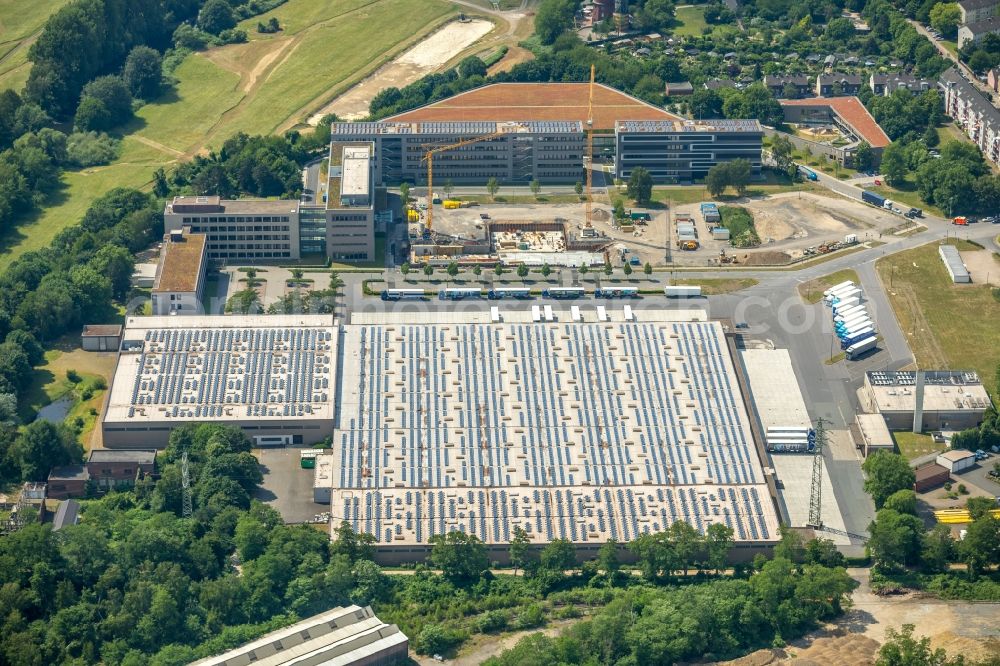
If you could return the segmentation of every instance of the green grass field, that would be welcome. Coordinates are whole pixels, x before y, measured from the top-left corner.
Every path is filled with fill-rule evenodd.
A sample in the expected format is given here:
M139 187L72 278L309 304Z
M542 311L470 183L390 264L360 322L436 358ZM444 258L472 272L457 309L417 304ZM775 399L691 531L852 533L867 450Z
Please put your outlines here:
M69 2L69 0L0 0L0 90L8 89L21 90L30 73L30 64L26 58L29 44L49 16Z
M798 288L800 294L807 303L818 303L823 297L823 293L826 289L849 280L859 283L859 279L856 272L852 269L846 269L800 284Z
M139 109L136 120L126 127L123 154L111 165L66 173L63 178L64 187L54 195L41 213L0 239L0 271L25 252L46 246L61 229L78 222L93 200L114 187L142 187L148 184L156 168L180 159L176 152L192 154L205 145L216 147L236 132L269 133L335 86L348 83L389 53L417 39L456 9L442 0L345 0L334 3L305 0L291 0L270 13L244 22L252 42L192 55L174 72L179 84L160 99ZM254 65L275 46L266 40L296 40L274 56L271 69ZM276 35L257 35L256 22L277 16L284 30ZM23 0L13 0L13 4L28 6ZM253 86L240 75L255 79Z
M164 162L163 153L148 147L131 138L126 138L121 156L117 162L108 166L66 172L62 177L63 187L51 197L49 202L40 213L0 238L0 272L4 271L21 254L47 246L60 231L69 226L78 223L93 200L116 187L142 187L149 182L156 167Z
M912 181L908 181L900 187L892 187L885 185L883 180L883 185L867 188L887 198L910 207L917 207L931 214L947 218L948 214L948 210L942 210L936 206L928 204L922 201L916 189L916 185Z
M659 186L654 188L652 197L653 201L664 203L669 202L675 205L685 205L707 201L730 202L736 201L740 198L733 194L724 194L714 199L703 185L692 185L690 186ZM780 183L766 182L761 184L753 183L748 187L746 197L760 197L780 193L802 191L826 191L814 184L806 182L796 183Z
M703 6L684 6L678 7L675 11L675 26L672 31L674 35L683 36L701 36L704 28L708 27L704 17L705 11Z
M935 443L932 437L927 434L904 431L896 431L891 433L899 451L906 459L910 460L933 453L942 451L946 448L944 445Z
M239 130L252 134L273 132L309 105L332 89L353 79L402 45L421 35L431 24L454 12L453 7L438 0L383 0L365 5L363 9L347 13L335 20L324 20L295 37L301 41L283 53L284 57L293 49L292 55L280 61L259 88L245 100L213 135L213 144ZM274 11L280 12L295 3L291 2Z
M205 136L213 129L225 112L240 102L245 95L239 88L240 76L223 69L200 54L192 54L174 71L179 83L158 100L140 108L135 121L125 128L126 133L132 133L181 152L201 146Z
M987 285L957 285L952 283L938 254L938 243L934 242L911 250L886 257L877 262L876 267L899 322L920 367L930 369L971 369L977 371L996 396L995 376L1000 357L1000 301L994 298ZM952 240L963 251L978 248Z

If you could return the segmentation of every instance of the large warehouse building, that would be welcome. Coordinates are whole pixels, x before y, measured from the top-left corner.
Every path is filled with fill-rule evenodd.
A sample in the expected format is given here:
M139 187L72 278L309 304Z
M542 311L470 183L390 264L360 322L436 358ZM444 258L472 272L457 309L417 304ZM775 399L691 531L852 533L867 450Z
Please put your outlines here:
M238 425L259 445L312 444L330 435L332 429L338 334L332 316L325 315L261 316L128 317L102 425L103 444L109 448L165 448L171 429L185 423L207 421Z
M343 327L343 375L332 454L317 461L317 483L326 485L333 521L349 520L357 530L375 535L381 562L418 560L433 535L460 529L485 541L492 559L505 560L513 526L523 527L536 544L559 538L571 540L584 555L612 537L625 542L683 519L701 531L717 521L733 527L738 551L747 556L776 539L778 522L721 324L704 320L704 313L643 310L636 322L614 312L610 321L598 321L596 312L581 312L579 322L560 312L553 322L533 322L530 312L504 312L502 322L460 313L433 313L428 317L381 315Z

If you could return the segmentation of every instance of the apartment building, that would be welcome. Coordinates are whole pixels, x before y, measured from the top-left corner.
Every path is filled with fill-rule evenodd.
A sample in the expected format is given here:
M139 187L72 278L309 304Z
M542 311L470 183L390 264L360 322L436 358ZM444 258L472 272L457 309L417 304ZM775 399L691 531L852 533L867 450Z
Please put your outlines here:
M972 84L965 80L955 68L951 68L941 75L939 85L944 94L945 113L953 119L982 151L987 159L996 164L1000 163L1000 111L983 96Z

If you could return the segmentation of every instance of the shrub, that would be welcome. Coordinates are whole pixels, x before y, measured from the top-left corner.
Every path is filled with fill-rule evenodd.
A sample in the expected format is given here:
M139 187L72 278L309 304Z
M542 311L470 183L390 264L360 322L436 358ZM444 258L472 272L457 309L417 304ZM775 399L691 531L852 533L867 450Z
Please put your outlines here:
M107 382L104 377L97 377L92 384L92 388L95 390L103 390L107 389Z
M67 380L75 384L80 382L81 378L78 372L74 369L67 369L66 374Z
M421 631L417 638L415 650L418 654L438 654L443 653L464 642L466 635L461 631L457 629L446 627L440 624L429 624Z
M76 132L70 135L67 140L67 153L69 162L80 167L87 167L108 164L117 158L121 142L104 133L90 132Z
M80 396L81 400L85 401L89 400L93 397L93 393L92 389L88 387L82 390Z
M508 616L503 610L492 610L482 615L478 620L476 624L477 630L481 633L488 633L500 631L506 628L508 624Z
M525 607L519 611L515 624L515 628L520 630L538 627L545 623L545 614L540 604L534 603Z

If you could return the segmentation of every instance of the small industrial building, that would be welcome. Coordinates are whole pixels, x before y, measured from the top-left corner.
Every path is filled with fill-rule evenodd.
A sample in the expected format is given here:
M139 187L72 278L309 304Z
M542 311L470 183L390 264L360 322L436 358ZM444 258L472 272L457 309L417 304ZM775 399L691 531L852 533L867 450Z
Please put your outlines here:
M352 605L348 607L338 607L289 626L269 633L256 640L222 654L193 662L191 666L312 666L388 666L407 662L408 638L394 625L387 625L376 617L371 608Z
M770 451L788 449L779 443L783 438L777 435L769 438L768 431L784 428L811 428L812 424L802 395L788 349L744 349L739 355L744 365L750 386L750 405L755 412L764 431L765 443ZM774 443L767 440L774 439Z
M138 478L142 476L155 473L156 459L156 450L128 450L94 449L90 452L86 465L90 479L94 481L99 489L104 490L112 489L124 486L129 487L134 486Z
M958 430L976 427L981 423L985 412L991 405L991 400L977 373L970 371L922 371L924 375L922 410L922 429L935 430ZM914 371L868 371L865 376L862 395L867 411L880 412L890 430L910 430L913 426L914 414L917 404L917 377Z
M164 236L160 260L151 293L151 311L154 316L175 315L192 315L201 314L204 310L203 302L205 275L207 264L207 235L199 233L191 233L189 226L171 231Z
M333 399L337 359L337 332L332 315L274 315L260 316L128 317L102 425L104 447L115 449L165 448L171 430L181 424L209 421L241 427L257 446L315 443L330 435L333 419Z
M935 463L947 469L950 473L955 474L960 473L976 465L975 454L971 451L959 449L954 449L941 453L936 457Z
M130 282L132 287L144 289L152 288L155 280L159 265L157 262L136 263L134 269Z
M86 487L90 477L85 465L69 465L51 468L47 480L47 497L51 499L58 499L62 500L74 497L80 497L86 494Z
M914 469L915 479L914 490L919 493L928 491L938 487L946 483L950 480L950 473L948 469L938 464L933 463Z
M122 330L122 326L118 325L85 325L81 335L81 343L83 351L105 351L114 352L118 351L120 345Z
M967 283L971 282L971 276L967 268L964 263L958 250L954 245L943 244L939 246L939 254L953 283Z
M674 183L704 178L712 167L724 162L740 159L748 160L753 176L759 175L761 169L763 129L757 119L745 120L688 120L646 121L622 120L615 123L616 177L626 182L636 167L643 167L649 171L654 183Z
M856 445L862 452L865 457L878 450L893 451L895 447L895 443L887 426L884 417L880 414L858 413L852 428L852 432Z

